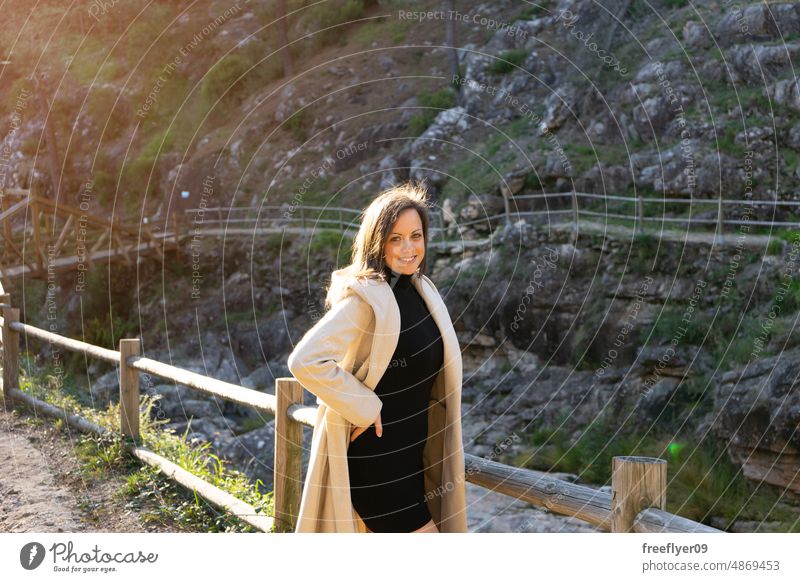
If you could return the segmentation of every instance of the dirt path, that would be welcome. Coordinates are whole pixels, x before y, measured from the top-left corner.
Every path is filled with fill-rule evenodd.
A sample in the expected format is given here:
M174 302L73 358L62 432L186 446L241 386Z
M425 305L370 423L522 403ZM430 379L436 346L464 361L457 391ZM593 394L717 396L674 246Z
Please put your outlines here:
M37 532L125 532L176 531L159 524L143 524L136 512L125 509L125 502L113 497L124 481L118 476L89 480L82 475L74 448L80 435L73 431L58 431L47 420L37 426L26 413L2 408L0 403L0 533Z

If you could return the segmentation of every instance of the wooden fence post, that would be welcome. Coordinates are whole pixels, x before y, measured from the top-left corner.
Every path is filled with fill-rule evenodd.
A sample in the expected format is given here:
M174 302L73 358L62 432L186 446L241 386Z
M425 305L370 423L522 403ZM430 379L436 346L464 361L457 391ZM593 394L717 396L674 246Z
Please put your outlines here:
M11 389L19 389L19 332L11 329L11 323L19 321L20 313L19 308L4 307L2 310L4 321L2 332L3 354L3 385L0 397L4 404L7 404L6 399ZM7 299L3 299L3 303L10 304L10 296L4 295Z
M5 306L10 306L10 294L5 293L1 280L0 282L0 316L2 316ZM2 387L0 387L0 404L6 404ZM2 348L4 339L3 335L5 330L0 329L0 348ZM4 210L5 204L5 198L4 196L0 205L0 211ZM4 365L2 369L6 369ZM0 274L2 274L1 270Z
M632 456L617 456L612 458L612 474L611 533L623 533L633 531L633 523L639 512L650 507L654 507L662 510L666 510L666 491L667 465L665 460L656 458Z
M303 402L303 387L295 378L277 378L276 383L276 407L275 430L274 465L274 514L276 531L291 532L295 527L300 505L302 486L302 425L289 417L287 412L290 405Z
M638 224L634 230L635 234L637 232L640 234L644 233L645 228L644 213L644 196L640 195L635 197L635 205L637 213L638 220Z
M573 246L577 245L578 240L579 224L579 214L578 199L577 194L573 189L572 193L571 200L573 215L573 226L571 234L570 241ZM547 205L545 197L545 203L547 207Z
M128 365L127 359L132 356L138 356L140 352L140 339L121 339L119 344L120 360L119 374L120 378L120 425L123 436L138 442L140 437L139 412L139 372Z

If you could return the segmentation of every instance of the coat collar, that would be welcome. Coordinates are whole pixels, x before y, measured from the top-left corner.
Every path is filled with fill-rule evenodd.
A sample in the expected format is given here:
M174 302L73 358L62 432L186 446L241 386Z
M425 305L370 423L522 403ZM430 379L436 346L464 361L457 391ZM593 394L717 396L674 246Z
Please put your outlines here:
M401 325L400 311L392 289L387 282L372 279L358 281L354 280L349 286L371 305L376 317L371 356L371 364L364 382L370 389L375 389L394 355L397 346ZM461 371L461 358L460 347L447 309L438 291L430 279L426 275L413 276L411 281L423 299L439 330L443 341L444 353L443 371L447 374Z

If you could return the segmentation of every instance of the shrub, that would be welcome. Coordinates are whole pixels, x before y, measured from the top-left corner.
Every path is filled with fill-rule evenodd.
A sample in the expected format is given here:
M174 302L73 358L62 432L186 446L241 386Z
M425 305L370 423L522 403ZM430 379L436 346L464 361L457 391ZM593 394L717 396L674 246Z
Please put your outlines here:
M236 100L240 99L244 76L251 67L251 62L244 56L237 54L229 54L215 63L203 79L201 91L203 97L210 105L222 97Z
M491 74L500 75L506 74L513 71L522 64L530 53L530 51L523 49L516 49L504 52L500 54L498 59L492 62L488 70Z
M347 40L347 35L343 33L342 27L338 25L358 19L363 16L365 8L363 0L330 0L314 7L307 17L312 30L319 31L314 37L314 43L318 48L336 43L344 44Z
M441 111L449 109L455 106L457 94L452 88L448 87L434 92L423 92L419 94L417 98L420 106L426 108L412 117L409 122L409 132L410 136L415 137L420 135L429 127L436 117Z

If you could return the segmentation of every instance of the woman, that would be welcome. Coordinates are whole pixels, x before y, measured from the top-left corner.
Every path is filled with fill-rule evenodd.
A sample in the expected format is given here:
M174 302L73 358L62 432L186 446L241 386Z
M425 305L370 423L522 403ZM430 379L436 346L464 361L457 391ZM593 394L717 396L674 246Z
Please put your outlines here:
M466 532L465 477L460 415L462 370L460 349L449 314L434 284L425 276L428 233L427 197L424 188L409 183L391 189L378 196L367 208L353 245L352 265L334 272L326 297L327 313L305 334L288 358L289 370L304 387L316 395L319 406L307 476L298 517L296 532Z

